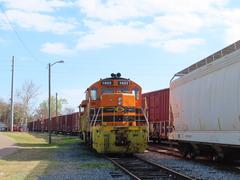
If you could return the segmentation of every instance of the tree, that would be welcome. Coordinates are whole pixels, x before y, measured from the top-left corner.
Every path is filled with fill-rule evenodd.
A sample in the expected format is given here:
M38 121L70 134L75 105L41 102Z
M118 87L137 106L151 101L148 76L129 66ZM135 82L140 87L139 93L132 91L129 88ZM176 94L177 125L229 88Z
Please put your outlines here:
M35 98L39 95L39 88L31 81L25 81L21 89L16 91L16 95L18 102L15 104L18 105L18 108L15 110L16 112L20 117L20 123L22 124L26 124L31 118L33 111L34 110L30 107L33 107L33 103Z
M7 125L10 125L10 103L7 103L2 100L0 100L0 121ZM14 106L14 124L22 124L23 120L23 115L25 114L25 110L22 104L20 103L15 103Z
M39 118L43 119L48 118L48 100L44 100L43 102L39 104L39 106L36 111L36 117ZM52 118L54 116L56 116L56 101L55 96L51 96L51 102L50 106L51 114ZM62 110L63 104L67 104L67 100L62 98L59 99L58 100L58 115L61 115L62 114Z
M9 104L3 101L5 100L1 99L0 100L0 121L6 124L8 124L8 114L10 110L9 108Z

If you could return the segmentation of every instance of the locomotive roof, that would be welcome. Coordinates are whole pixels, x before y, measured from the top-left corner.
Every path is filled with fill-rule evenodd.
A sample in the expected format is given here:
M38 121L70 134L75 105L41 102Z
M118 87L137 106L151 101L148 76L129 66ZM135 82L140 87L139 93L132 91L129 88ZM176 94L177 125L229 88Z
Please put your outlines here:
M98 81L92 84L88 89L95 86L99 83L103 81L110 81L115 80L130 81L134 83L135 85L140 87L141 89L141 86L135 82L131 80L128 78L122 78L120 73L115 74L113 73L110 75L112 76L107 78L101 79Z
M117 74L112 73L111 76L112 77L101 79L99 80L131 80L129 79L123 78L121 77L121 73L115 73Z
M120 78L116 77L112 77L108 78L100 79L102 80L131 80L129 79L124 78L118 77Z
M175 74L174 77L177 76L183 76L201 67L206 65L223 57L235 51L240 49L240 40L230 45L219 51L218 51L211 55L201 60L194 64Z

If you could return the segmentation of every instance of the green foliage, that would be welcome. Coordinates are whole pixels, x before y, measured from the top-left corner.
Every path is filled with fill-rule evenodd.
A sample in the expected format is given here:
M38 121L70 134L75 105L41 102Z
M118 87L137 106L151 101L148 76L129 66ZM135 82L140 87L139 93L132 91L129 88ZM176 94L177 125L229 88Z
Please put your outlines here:
M37 110L37 116L40 118L47 118L48 116L48 100L43 100L45 101L41 102ZM51 116L55 116L56 114L56 100L55 96L51 96L51 105L50 103ZM58 114L59 116L62 112L62 110L63 104L67 104L67 100L62 98L58 99L57 108L58 106Z
M0 121L6 124L8 124L8 114L10 109L8 108L10 108L9 104L8 104L1 99L0 100Z

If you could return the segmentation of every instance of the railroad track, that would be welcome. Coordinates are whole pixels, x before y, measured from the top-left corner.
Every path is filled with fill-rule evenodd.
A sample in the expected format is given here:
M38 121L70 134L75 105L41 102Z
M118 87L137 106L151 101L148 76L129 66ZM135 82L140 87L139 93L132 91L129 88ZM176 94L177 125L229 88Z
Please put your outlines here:
M133 155L134 156L124 157L116 157L106 156L106 158L110 160L110 161L129 175L134 179L140 180L151 179L169 179L186 180L195 179L193 178L185 175L168 168L158 164L152 162Z
M193 161L206 165L210 167L215 167L221 169L227 170L231 172L240 173L240 161L236 162L232 161L223 161L215 162L211 160L210 160L206 157L199 157L196 159L190 159ZM176 156L174 157L182 158L184 159L181 154L176 148L163 146L159 145L149 145L147 149L148 151L157 153L164 154L171 156Z
M153 152L155 152L168 155L179 157L182 157L181 153L175 148L174 148L163 146L158 145L158 146L157 146L152 145L148 146L147 150Z

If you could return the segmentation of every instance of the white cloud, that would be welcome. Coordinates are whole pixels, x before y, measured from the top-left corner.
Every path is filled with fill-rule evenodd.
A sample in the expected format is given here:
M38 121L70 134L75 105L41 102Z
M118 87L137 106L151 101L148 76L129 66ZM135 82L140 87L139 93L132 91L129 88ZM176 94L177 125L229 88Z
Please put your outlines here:
M64 7L69 7L73 5L73 3L69 1L68 2L61 0L50 0L52 1L44 0L0 0L1 3L2 1L5 5L7 9L24 10L22 11L31 12L52 12L55 10L53 9Z
M220 25L219 15L224 11L228 0L204 0L200 1L182 0L174 0L170 1L162 0L107 0L103 1L99 0L90 0L86 1L82 0L78 0L77 3L80 9L86 16L88 20L83 23L89 29L79 39L76 49L82 49L101 48L108 47L112 45L123 44L143 44L152 46L173 52L171 47L177 47L174 52L184 52L189 50L189 46L199 45L205 42L200 38L198 33L205 28L209 28L210 29L216 25L220 26L224 26L224 23ZM193 38L186 39L189 35ZM184 43L180 48L179 43Z
M145 35L144 29L142 30L136 28L129 25L105 25L100 23L96 23L96 26L90 25L92 29L91 28L91 32L85 35L81 38L79 40L77 47L77 49L99 48L106 47L116 44L137 44L142 43L144 42L146 37L144 37Z
M227 44L230 44L239 40L240 40L240 32L239 34L240 30L240 24L236 24L234 25L230 26L232 27L227 28L226 33L226 38L225 40Z
M204 19L199 16L200 15L192 14L187 14L183 13L185 14L175 14L159 16L155 18L155 20L154 24L160 28L162 28L167 31L170 32L172 31L177 32L181 34L186 33L191 33L198 32L200 29L204 24Z
M112 45L123 44L128 44L132 45L137 44L146 44L158 48L164 48L164 50L168 50L167 46L173 46L175 42L177 47L180 44L179 36L183 34L184 35L191 32L197 32L202 25L200 20L194 24L189 24L190 19L189 21L184 22L176 17L175 21L172 26L171 23L166 23L169 19L164 17L163 19L159 18L155 18L153 22L147 25L139 23L119 24L113 24L104 23L97 21L86 21L85 23L88 28L89 26L89 32L80 38L77 45L77 49L81 49L102 48L108 47ZM188 45L196 45L200 43L200 41L197 41L197 38L193 38L190 42L190 39L182 41L185 47L179 48L174 52L182 52L186 50ZM175 37L177 41L172 41ZM168 44L164 43L169 40ZM171 16L170 19L175 20ZM196 19L193 16L192 19Z
M161 44L158 45L162 46L166 51L173 53L180 53L187 52L190 48L191 50L194 46L198 45L200 45L204 44L205 41L202 39L198 38L194 38L190 39L190 38L188 39L179 39L169 40Z
M220 20L219 24L221 23L225 25L226 26L225 33L225 40L227 44L232 43L238 40L240 40L240 17L240 9L231 9L233 10L228 10L222 11L220 15L221 19L221 22Z
M11 28L6 18L6 15L2 13L0 13L0 29L3 30L10 30Z
M77 4L81 10L81 11L85 13L87 17L100 19L106 21L120 20L132 18L147 17L157 15L164 13L204 13L215 7L221 7L226 4L229 0L203 0L199 1L185 0L173 0L169 1L163 0L108 0L104 1L98 0L78 0Z
M6 13L11 22L18 25L19 26L26 29L33 29L39 32L50 32L58 34L63 34L72 30L75 28L75 23L69 20L69 21L64 20L66 21L61 20L56 17L47 15L44 15L39 13L27 12L16 10L7 10Z
M66 47L66 45L62 43L46 43L42 45L41 50L42 52L50 54L59 55L67 55L73 53L73 50Z
M145 45L163 49L167 51L175 52L185 52L193 47L205 43L202 38L200 32L212 32L218 28L223 29L224 33L222 37L227 42L236 41L239 37L238 33L240 29L240 9L227 7L229 0L203 0L199 1L187 0L172 0L168 1L164 0L70 0L66 1L60 0L33 0L35 1L23 0L19 1L13 0L0 0L6 9L6 13L13 24L29 30L40 32L51 32L57 34L74 33L75 37L78 37L76 46L70 50L65 44L57 42L52 44L48 42L41 46L41 51L53 54L70 54L76 51L84 49L103 48L119 44L128 45L144 44ZM72 8L74 13L77 7L80 10L81 18L75 17L68 19L59 13L63 8ZM4 29L4 23L0 23L0 28ZM74 16L70 12L67 16ZM84 29L76 30L80 27Z

